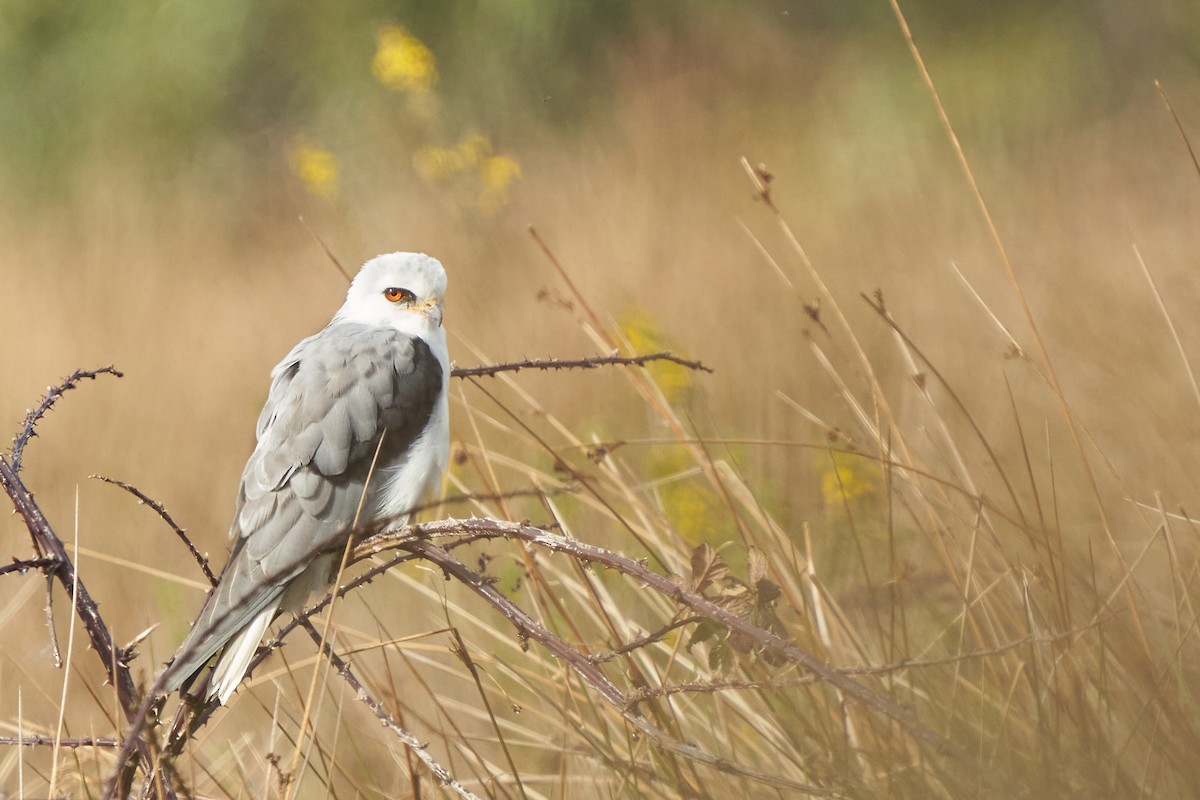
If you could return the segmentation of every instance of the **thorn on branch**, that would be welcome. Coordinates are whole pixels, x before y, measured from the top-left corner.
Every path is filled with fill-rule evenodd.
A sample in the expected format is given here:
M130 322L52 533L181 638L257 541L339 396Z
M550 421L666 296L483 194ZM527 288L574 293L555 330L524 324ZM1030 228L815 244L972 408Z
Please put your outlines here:
M12 563L4 566L0 568L0 575L2 575L14 572L24 574L32 569L43 570L49 575L59 564L58 560L51 558L37 558L24 560L16 559L14 556Z
M56 562L47 572L47 579L56 579L72 598L73 611L82 622L92 648L97 652L109 679L117 688L118 699L127 718L131 719L136 715L138 707L137 690L127 667L117 661L111 633L83 581L78 578L72 561L63 543L47 520L28 489L6 459L0 456L0 486L8 496L19 516L23 519L36 551L41 555ZM139 754L148 758L148 750L139 745Z
M14 474L21 470L23 452L30 439L36 436L35 427L65 392L76 387L83 379L95 380L102 374L110 374L119 378L124 374L111 365L91 370L78 369L56 386L48 387L47 392L38 407L28 412L19 433L13 440L11 464Z

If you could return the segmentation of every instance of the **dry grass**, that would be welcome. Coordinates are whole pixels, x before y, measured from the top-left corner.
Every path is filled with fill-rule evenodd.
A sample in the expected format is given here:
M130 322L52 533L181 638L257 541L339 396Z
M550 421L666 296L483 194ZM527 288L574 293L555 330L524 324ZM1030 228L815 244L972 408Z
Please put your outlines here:
M395 247L429 250L449 266L451 351L459 364L606 351L614 340L660 341L718 368L714 376L634 372L533 376L454 386L453 433L467 458L451 474L453 490L570 489L545 501L480 502L444 511L548 524L689 581L698 544L717 544L736 577L747 580L751 548L764 553L785 637L914 715L971 757L945 756L885 716L797 668L709 641L688 647L695 625L672 631L603 664L661 730L753 770L862 797L1005 796L1017 784L1034 796L1189 797L1197 781L1196 527L1178 514L1195 506L1198 415L1186 362L1199 336L1192 254L1200 251L1200 181L1152 84L1087 122L1065 120L1028 149L969 126L963 142L1062 388L1057 397L1008 278L915 72L904 87L927 120L879 100L845 48L798 103L783 102L812 62L757 30L756 54L685 66L657 41L630 55L612 118L569 145L531 134L513 204L496 218L465 210L437 188L371 171L373 141L345 161L362 164L334 205L279 188L253 194L256 217L189 183L151 187L113 167L82 178L69 212L33 219L12 207L3 217L4 358L0 418L14 425L48 382L76 367L115 362L128 377L92 384L62 401L27 452L26 479L64 539L71 535L77 486L81 572L120 642L156 624L135 666L145 682L174 648L201 599L202 577L163 524L91 473L127 480L163 502L220 564L229 510L269 368L294 341L324 323L344 283L294 217L302 212L346 263ZM657 748L567 669L439 571L418 565L395 568L337 608L335 644L402 722L473 792L488 797L711 797L774 791ZM579 650L600 655L659 630L683 613L677 604L614 573L511 542L489 542L470 554L514 601ZM0 735L53 735L66 675L65 735L114 736L122 726L94 655L76 641L69 674L49 668L42 581L8 574L0 579ZM316 650L295 636L203 731L179 765L197 796L275 796L280 780L272 756L291 759ZM297 797L434 796L440 792L334 675L323 681ZM95 794L112 761L108 750L0 749L0 788L40 797L52 778L66 796ZM1167 83L1186 130L1199 131L1198 76ZM598 330L525 229L533 221L602 323ZM770 168L779 215L759 200L737 161L744 154ZM16 518L0 528L13 556L28 553L27 536ZM858 296L880 290L895 329ZM64 643L69 619L59 593L55 618ZM555 461L588 476L586 492ZM1161 308L1132 245L1161 291ZM479 682L454 650L463 642ZM804 310L820 298L820 325Z

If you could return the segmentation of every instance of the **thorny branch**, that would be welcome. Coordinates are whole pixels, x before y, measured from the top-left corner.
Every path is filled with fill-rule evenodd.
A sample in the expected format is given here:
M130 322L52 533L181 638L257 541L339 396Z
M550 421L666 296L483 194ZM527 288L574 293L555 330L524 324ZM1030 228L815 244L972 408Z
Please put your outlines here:
M45 396L36 408L28 412L19 434L14 438L11 459L12 472L18 473L22 465L23 452L29 440L37 435L35 428L38 423L65 392L75 388L84 379L95 380L100 374L110 374L120 379L124 374L111 365L91 370L78 369L57 385L49 387Z
M76 577L75 568L63 543L46 519L30 493L7 460L0 456L0 482L26 526L38 550L55 563L45 568L48 574L56 578L68 593L76 586L75 609L86 630L92 646L97 652L111 682L115 685L121 706L128 719L132 720L138 708L137 692L126 661L128 654L114 644L112 636L84 582Z
M446 575L453 577L479 595L500 612L516 627L521 637L537 641L554 655L570 665L589 685L620 711L625 719L658 746L691 761L705 764L722 772L743 777L768 786L796 791L815 796L837 796L832 791L744 767L695 745L676 739L639 713L625 710L626 696L600 669L576 649L548 631L502 593L488 580L470 569L447 551L425 540L409 538L398 546L441 568ZM374 551L364 543L355 554ZM368 541L376 541L391 534L382 534ZM472 520L471 522L496 522L491 520ZM425 531L425 526L417 526L419 530Z
M136 487L128 483L100 475L92 475L93 478L118 487L133 495L143 504L152 509L175 533L183 542L203 572L210 584L215 585L217 580L211 569L207 558L199 552L187 535L184 529L175 522L162 504L149 497Z
M764 650L804 667L807 671L876 712L886 716L939 753L969 768L976 762L965 749L938 734L893 701L776 634L756 626L668 578L651 571L641 563L611 551L525 524L488 519L450 519L417 525L409 531L383 532L362 542L355 551L356 559L394 548L404 549L434 563L481 596L517 627L522 636L535 639L565 662L618 710L629 709L629 699L589 659L544 629L490 584L424 538L413 541L413 536L430 537L466 534L525 541L570 556L584 564L595 563L617 570L732 632L748 638ZM739 767L686 744L660 737L660 732L638 714L624 713L625 718L663 746L681 745L681 755L725 771L738 771Z
M546 371L555 371L567 369L593 369L601 366L618 365L643 366L654 361L665 361L694 370L712 373L713 369L698 361L687 360L667 352L661 352L652 354L626 357L616 355L569 360L552 358L546 359L530 359L522 361L466 368L454 367L451 371L451 377L462 378L485 376L493 376L501 372L517 372L524 369L534 369Z
M58 746L70 748L114 748L120 746L120 740L112 737L81 737L77 738L65 737L57 739L51 736L29 735L22 738L7 736L0 736L0 745L35 747L39 746Z
M135 719L139 708L138 693L128 666L129 653L115 644L111 634L84 582L80 579L61 539L54 531L30 492L18 475L25 446L36 435L35 427L61 396L84 379L95 379L103 373L122 378L122 373L110 365L93 370L77 370L58 385L50 388L38 407L27 414L20 432L14 439L11 462L0 455L0 483L29 532L35 549L47 564L41 567L50 583L56 578L73 600L74 611L82 622L92 647L97 653L111 683L115 688L122 711L130 722ZM136 745L142 759L149 760L149 747L139 740ZM55 635L52 617L49 621L51 635ZM52 637L52 650L57 654L57 644Z
M323 642L321 634L305 616L298 620L316 644L322 648L323 653L332 666L354 691L357 699L366 705L380 722L408 747L442 785L466 800L478 800L477 796L468 790L429 754L427 745L400 725L389 712L383 702L374 697L360 682L347 662L337 654L328 642Z
M718 685L686 684L630 695L616 686L597 663L546 629L492 585L490 581L453 556L447 548L480 538L512 538L570 555L584 564L599 563L617 570L689 609L692 615L645 639L647 644L670 629L702 617L749 638L776 654L805 668L811 674L798 680L826 682L894 721L944 755L965 759L965 753L882 695L771 632L755 626L714 603L633 560L533 526L487 519L457 520L451 519L369 537L354 550L357 561L389 549L406 551L336 590L340 595L362 585L400 561L416 556L434 564L482 597L514 625L522 638L534 640L564 661L628 721L661 748L698 763L770 786L824 796L833 794L829 790L753 770L674 737L637 711L637 706L659 693L716 690ZM39 557L0 567L0 574L39 568L69 588L76 579L73 566L62 543L17 475L21 456L37 425L61 395L82 380L105 373L121 376L113 367L76 371L57 387L52 387L37 409L30 412L15 442L11 464L0 456L0 481L29 530ZM84 585L79 581L74 607L115 686L125 715L133 721L139 710L138 697L126 661L129 655L116 645ZM382 702L368 692L342 657L326 644L323 653L364 704L423 761L441 783L465 798L475 797L427 754L425 745L399 725ZM701 364L660 353L633 357L613 356L573 361L535 360L453 371L456 377L473 377L523 369L592 368L606 364L639 365L662 359L693 369L708 369ZM126 483L102 478L132 493L158 513L187 545L211 582L216 579L185 533L156 502ZM297 624L315 634L308 617L322 609L328 599L303 614L260 651L258 662ZM143 742L136 722L127 737L135 741L143 760L150 764L149 743ZM67 741L68 746L118 746L118 740L83 739ZM38 745L42 737L0 738L0 744ZM168 757L181 751L185 735L169 743ZM435 546L427 537L454 537L446 547Z
M31 569L45 570L53 567L58 563L55 559L49 558L34 558L36 559L22 560L14 559L12 563L0 567L0 576L12 572L24 573Z
M324 610L335 597L340 598L371 581L398 564L415 558L411 553L401 553L374 567L338 588L282 626L272 638L259 647L247 670L248 676L278 648L296 627L310 627L309 620ZM166 737L166 741L158 763L168 763L181 754L189 738L204 725L221 705L214 700L195 700L181 705ZM163 700L160 682L155 682L125 735L127 743L139 739L152 719L157 718ZM118 769L111 783L110 795L115 796L127 791L133 776L131 763L127 763ZM358 687L354 686L356 696L370 707L373 702L383 709L382 703L370 695L362 696ZM455 545L467 544L477 537L464 536L456 541ZM148 777L142 796L149 796L152 779ZM123 750L118 760L124 761L127 753ZM431 761L430 757L423 755L420 760ZM342 675L341 670L335 662L335 669ZM209 582L215 585L216 579L211 577ZM431 768L439 778L441 773ZM194 549L188 541L189 549Z

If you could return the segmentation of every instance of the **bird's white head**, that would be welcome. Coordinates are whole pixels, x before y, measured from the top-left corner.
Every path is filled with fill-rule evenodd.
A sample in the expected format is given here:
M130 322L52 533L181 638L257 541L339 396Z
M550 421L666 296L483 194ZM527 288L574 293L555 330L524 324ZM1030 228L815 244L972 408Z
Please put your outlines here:
M436 259L421 253L397 252L378 256L365 263L352 282L344 304L334 317L334 322L352 322L394 328L408 334L427 339L441 327L447 278L443 267Z

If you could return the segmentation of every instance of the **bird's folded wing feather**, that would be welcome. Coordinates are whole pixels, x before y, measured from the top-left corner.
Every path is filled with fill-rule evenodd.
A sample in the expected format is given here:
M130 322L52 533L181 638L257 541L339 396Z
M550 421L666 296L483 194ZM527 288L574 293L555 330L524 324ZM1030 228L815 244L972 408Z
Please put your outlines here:
M299 343L274 370L272 385L257 427L258 443L245 468L231 533L234 543L226 568L170 669L179 682L203 665L222 645L259 613L278 601L286 587L313 559L344 542L363 499L363 522L369 520L380 481L373 480L364 499L364 486L382 431L386 431L378 469L401 458L429 421L443 381L441 366L424 342L391 330L340 322Z

